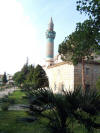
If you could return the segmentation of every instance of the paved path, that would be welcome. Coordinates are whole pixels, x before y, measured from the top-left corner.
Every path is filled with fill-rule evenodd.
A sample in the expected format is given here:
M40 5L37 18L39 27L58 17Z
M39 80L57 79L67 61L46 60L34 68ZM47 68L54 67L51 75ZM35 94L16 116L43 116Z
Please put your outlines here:
M9 109L7 110L15 110L19 111L22 110L27 111L28 110L27 106L28 108L28 105L20 104L17 104L9 106Z
M7 95L14 92L14 91L18 89L16 88L11 88L7 89L0 91L0 98L2 98Z
M10 105L8 109L10 111L28 111L28 107L30 106L21 104L16 104L14 105ZM0 107L0 112L2 110Z
M22 110L27 111L28 110L26 106L28 105L20 104L16 104L14 105L10 105L8 110L18 110L16 111ZM19 89L16 88L11 88L7 89L0 91L0 98L2 98L7 95L12 93L17 90ZM1 111L1 107L0 109ZM26 107L26 108L25 109L25 107Z

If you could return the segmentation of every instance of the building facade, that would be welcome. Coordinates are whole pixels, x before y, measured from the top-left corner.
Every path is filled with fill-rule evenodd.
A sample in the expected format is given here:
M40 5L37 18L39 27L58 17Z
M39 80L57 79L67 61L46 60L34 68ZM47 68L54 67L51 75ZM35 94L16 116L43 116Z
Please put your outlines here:
M70 90L72 91L79 86L83 85L82 84L82 64L80 63L77 65L73 65L73 63L71 62L64 62L62 61L60 56L59 55L55 58L53 58L54 44L55 32L53 33L54 34L49 36L48 34L49 34L47 30L47 33L46 33L48 41L47 44L47 49L46 64L44 68L47 74L49 81L49 85L50 87L55 93L62 92L62 90ZM86 87L95 88L96 88L96 83L98 79L100 76L100 63L93 61L91 62L85 62L85 74L84 72L85 77L85 81ZM52 29L53 31L53 23L52 18L49 24L49 29ZM51 38L53 39L51 42Z
M46 68L46 72L49 79L49 83L50 87L55 93L63 91L62 90L62 89L67 91L69 90L73 91L76 88L82 85L82 79L81 74L82 69L82 65L80 62L78 65L74 65L70 62L59 62L61 63L57 63L51 66L49 66ZM98 79L100 76L100 63L94 62L88 62L90 63L85 63L85 81L86 87L95 88L96 88L96 83Z

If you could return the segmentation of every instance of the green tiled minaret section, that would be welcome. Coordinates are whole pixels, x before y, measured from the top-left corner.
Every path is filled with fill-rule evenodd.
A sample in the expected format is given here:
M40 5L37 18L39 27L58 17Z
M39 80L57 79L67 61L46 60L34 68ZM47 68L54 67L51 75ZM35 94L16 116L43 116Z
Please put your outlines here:
M48 30L46 32L47 45L46 52L46 59L49 60L50 58L50 61L53 60L54 56L54 41L56 33L53 29L54 29L54 25L51 17L50 23L48 25Z

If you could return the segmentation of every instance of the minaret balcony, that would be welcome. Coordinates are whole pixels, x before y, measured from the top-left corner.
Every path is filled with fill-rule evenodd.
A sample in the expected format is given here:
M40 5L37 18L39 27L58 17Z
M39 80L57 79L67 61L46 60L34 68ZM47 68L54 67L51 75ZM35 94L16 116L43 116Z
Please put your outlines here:
M56 35L56 32L54 31L49 31L47 30L46 34L46 38L53 38L54 39Z

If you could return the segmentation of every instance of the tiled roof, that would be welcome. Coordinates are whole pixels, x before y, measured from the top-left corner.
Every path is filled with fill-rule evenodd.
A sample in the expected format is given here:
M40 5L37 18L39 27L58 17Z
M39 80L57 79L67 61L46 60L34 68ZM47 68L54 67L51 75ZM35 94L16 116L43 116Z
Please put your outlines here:
M63 62L57 63L47 67L48 69L51 68L63 65L68 64L73 65L73 63L69 61L65 61L67 62ZM85 61L86 64L91 64L100 65L100 63L95 61ZM81 62L80 61L80 63L81 63Z

